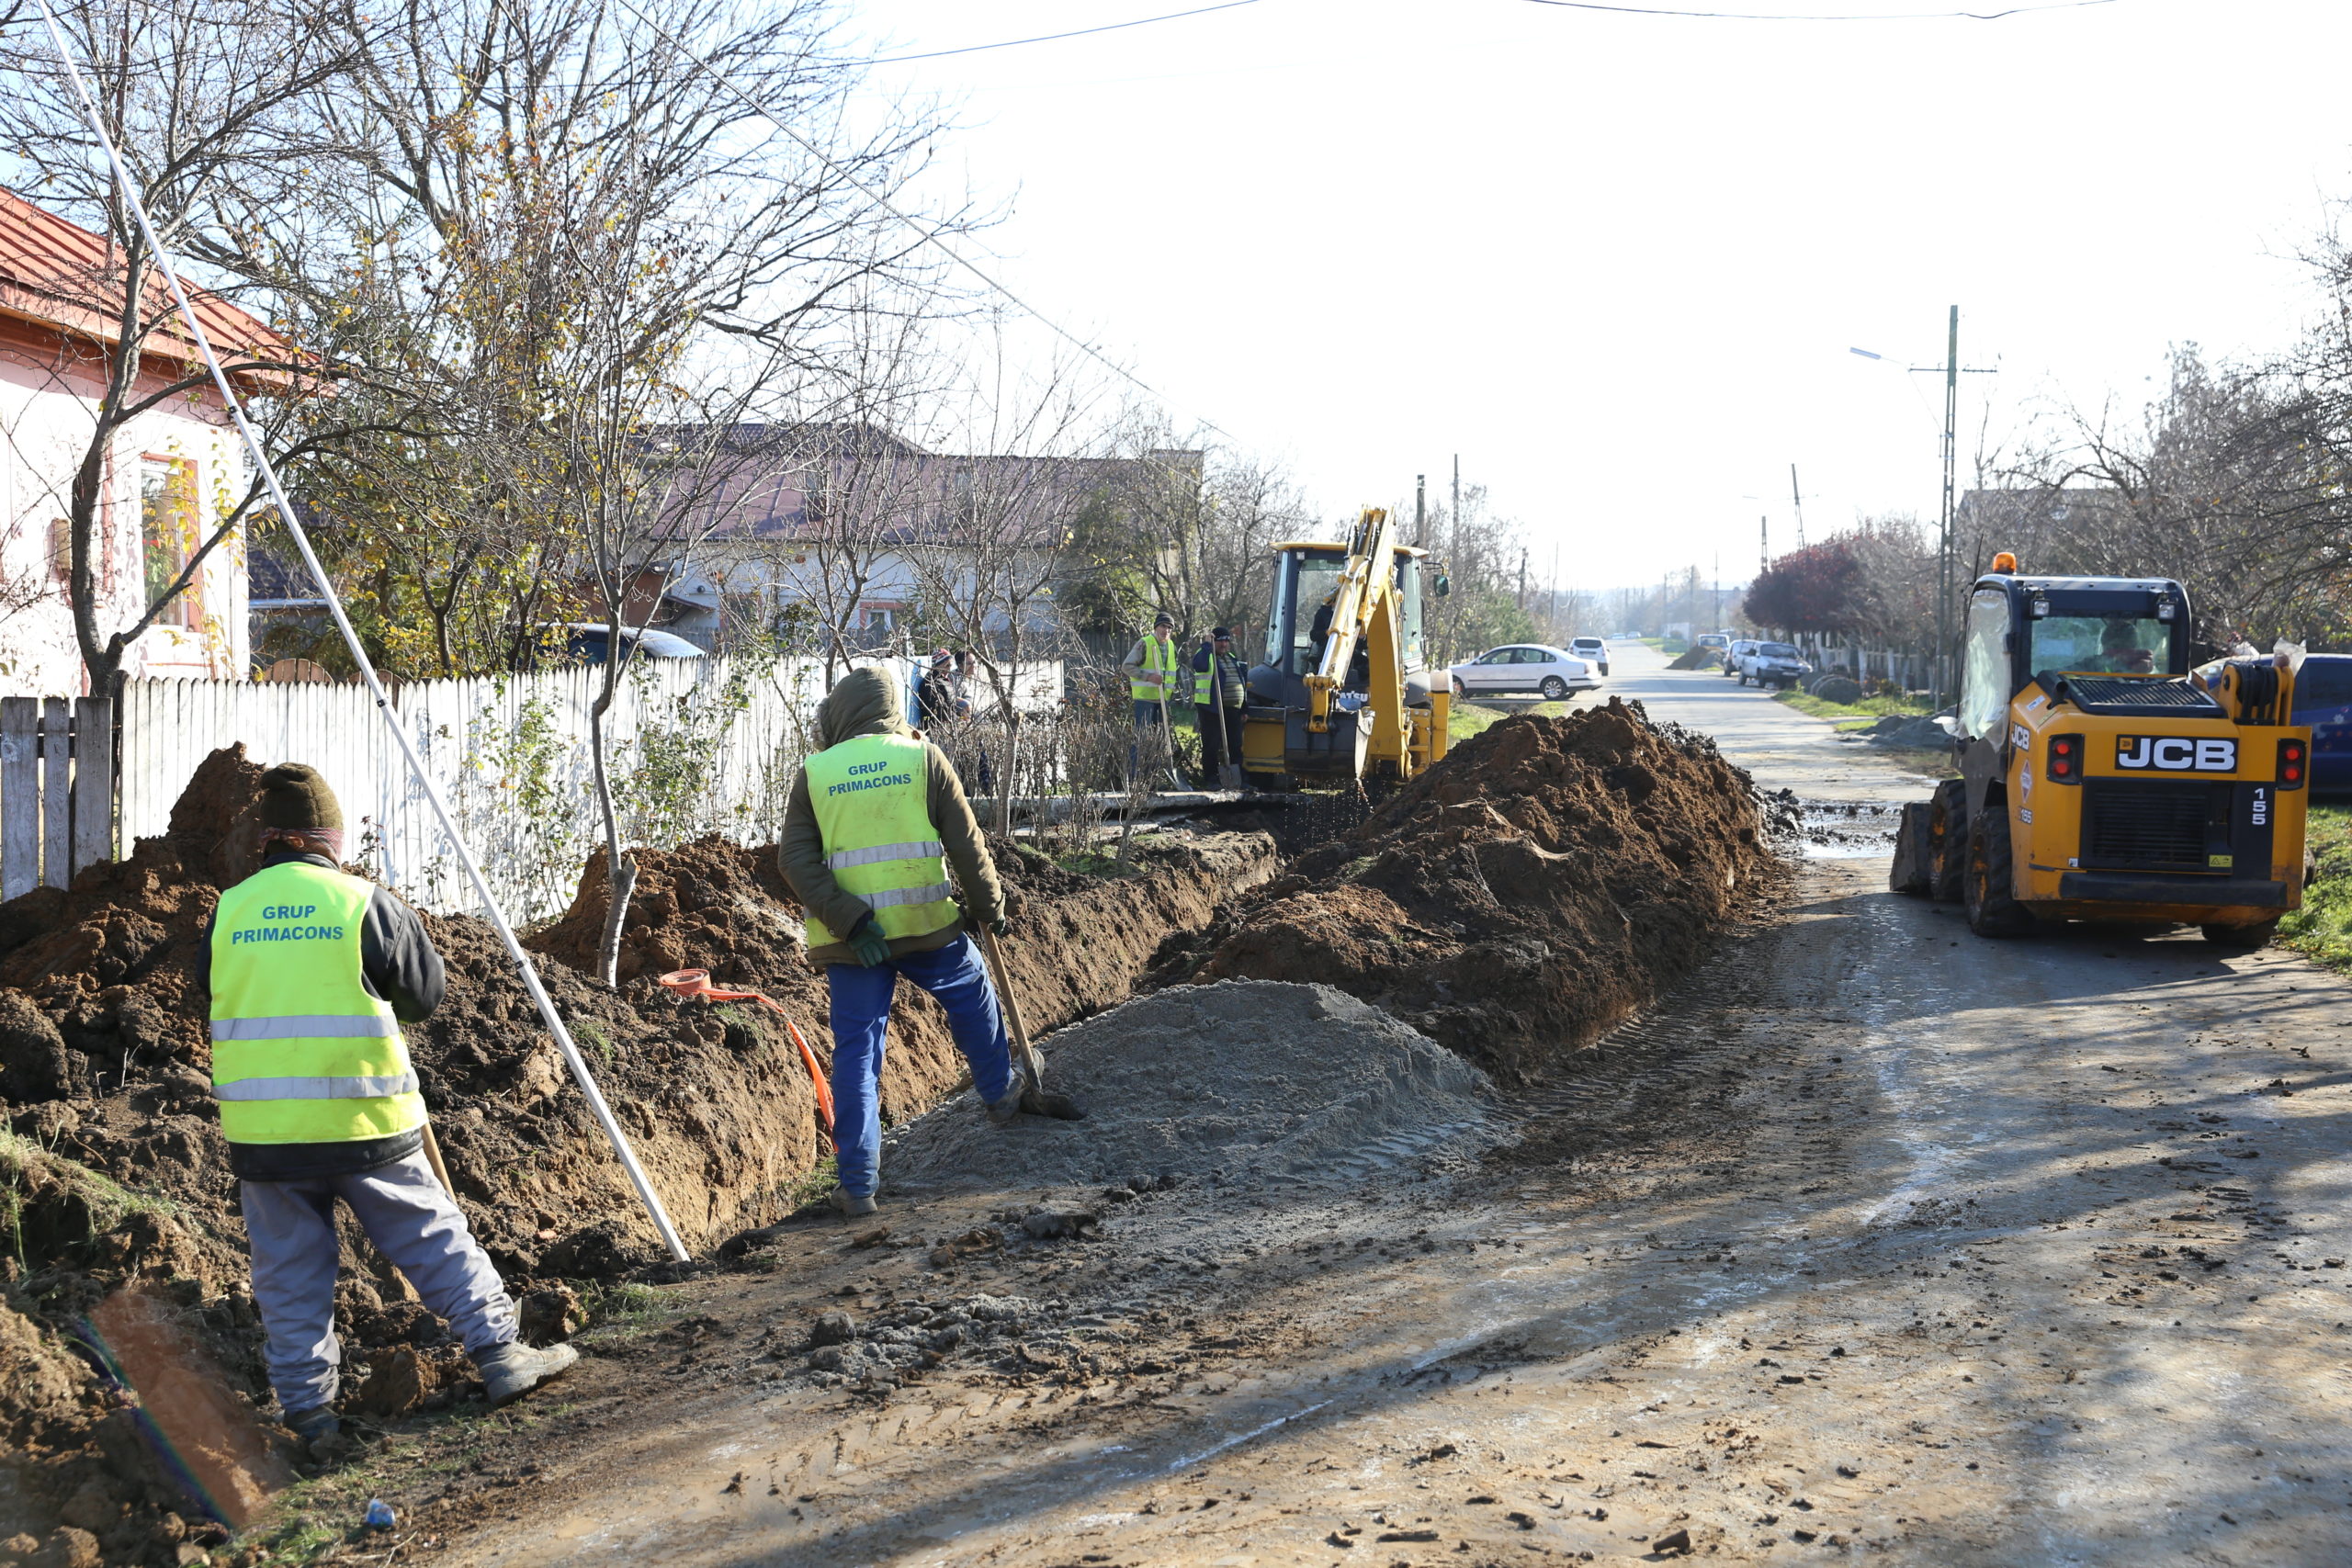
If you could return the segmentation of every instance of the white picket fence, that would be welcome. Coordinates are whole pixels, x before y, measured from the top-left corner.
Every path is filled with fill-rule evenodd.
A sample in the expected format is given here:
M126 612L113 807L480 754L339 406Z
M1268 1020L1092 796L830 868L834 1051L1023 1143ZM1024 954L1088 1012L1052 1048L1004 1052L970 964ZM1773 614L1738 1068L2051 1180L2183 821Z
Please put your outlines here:
M480 903L364 685L161 680L127 682L121 721L119 843L161 833L197 765L215 749L241 742L256 762L306 761L322 772L344 807L350 852L413 904L437 912L476 911ZM550 918L570 905L582 863L602 837L593 788L588 716L604 674L591 666L514 676L407 682L394 692L394 706L495 892L518 922ZM606 721L624 842L665 846L714 831L750 844L777 834L795 774L814 737L816 705L824 694L824 666L812 660L753 666L713 659L645 661L628 675ZM1044 661L1022 671L1017 700L1026 711L1050 707L1061 699L1062 666ZM904 661L876 660L905 676Z
M0 898L15 898L40 886L65 888L80 870L112 857L112 704L104 698L0 696Z

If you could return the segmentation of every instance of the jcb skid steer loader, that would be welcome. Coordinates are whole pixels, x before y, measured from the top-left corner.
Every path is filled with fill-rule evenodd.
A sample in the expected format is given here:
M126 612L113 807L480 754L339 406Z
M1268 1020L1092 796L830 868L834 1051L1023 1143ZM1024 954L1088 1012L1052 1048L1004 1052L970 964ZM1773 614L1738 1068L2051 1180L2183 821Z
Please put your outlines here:
M1955 742L1962 776L1903 809L1891 878L1894 891L1964 903L1970 929L1985 937L2018 936L2052 920L2197 925L2213 944L2249 949L2263 946L2301 896L2311 731L2290 722L2296 663L2287 655L2227 662L2217 685L2189 672L2189 599L2172 580L2022 577L2006 552L1973 586L1968 605Z

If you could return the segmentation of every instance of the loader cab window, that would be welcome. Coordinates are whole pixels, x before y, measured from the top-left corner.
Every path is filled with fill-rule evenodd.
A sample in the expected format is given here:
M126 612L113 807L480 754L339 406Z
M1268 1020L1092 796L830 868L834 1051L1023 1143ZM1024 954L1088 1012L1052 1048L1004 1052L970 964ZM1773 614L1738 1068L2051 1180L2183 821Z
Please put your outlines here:
M1964 646L1962 676L1957 715L1961 735L1971 739L2001 733L2011 694L2011 663L2007 635L2010 629L2008 593L1998 589L1975 592L1970 603Z
M2032 623L2030 669L2075 672L2143 674L2169 673L2170 625L2145 614L2121 614L2110 615L2052 615Z
M1320 649L1313 629L1319 611L1337 590L1346 558L1336 547L1329 553L1286 552L1283 557L1270 618L1267 660L1290 675L1304 676L1316 669Z
M1403 664L1408 671L1420 670L1424 664L1422 595L1423 574L1421 558L1401 553L1397 557L1396 581L1401 607L1400 625Z

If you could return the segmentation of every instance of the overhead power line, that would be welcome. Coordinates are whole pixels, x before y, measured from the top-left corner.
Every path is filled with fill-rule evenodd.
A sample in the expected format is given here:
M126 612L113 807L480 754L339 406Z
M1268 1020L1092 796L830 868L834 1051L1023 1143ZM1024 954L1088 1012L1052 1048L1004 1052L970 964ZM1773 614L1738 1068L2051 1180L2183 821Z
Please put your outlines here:
M982 284L1067 343L1153 398L1166 403L1168 398L1132 371L1025 301L1011 288L944 241L941 230L916 218L844 168L734 83L727 74L645 13L631 0L617 0L620 5L747 108L763 118L842 181L908 228ZM1230 434L1204 418L1200 423L1204 428L1230 437Z
M1804 14L1728 12L1660 8L1605 4L1596 0L1525 0L1529 3L1584 11L1650 17L1763 21L1836 22L1951 19L1994 20L2031 13L2073 9L2114 4L2118 0L2053 0L2050 3L2013 6L1988 12L1957 10L1913 13Z
M857 63L877 65L940 58L1063 39L1140 27L1259 3L1259 0L1225 0L1221 3L1182 11L1058 33L866 61Z

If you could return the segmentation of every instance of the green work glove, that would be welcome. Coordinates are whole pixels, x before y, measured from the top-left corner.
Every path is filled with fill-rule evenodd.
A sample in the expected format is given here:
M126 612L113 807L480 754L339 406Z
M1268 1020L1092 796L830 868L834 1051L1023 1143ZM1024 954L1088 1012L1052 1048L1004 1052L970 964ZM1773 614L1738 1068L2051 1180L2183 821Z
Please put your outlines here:
M891 957L889 941L880 931L877 922L869 915L850 934L847 940L856 962L862 966L873 967L887 964Z

